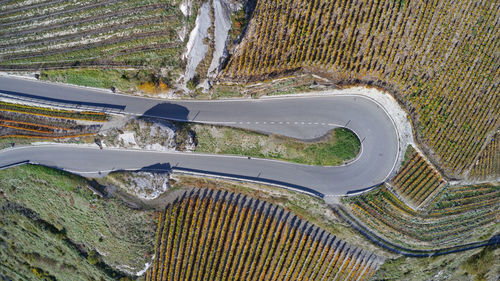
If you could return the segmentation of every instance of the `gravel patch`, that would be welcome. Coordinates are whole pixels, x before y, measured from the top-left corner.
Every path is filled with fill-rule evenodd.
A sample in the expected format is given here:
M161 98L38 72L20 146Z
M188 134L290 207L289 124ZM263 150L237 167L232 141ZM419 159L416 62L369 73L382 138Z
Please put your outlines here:
M117 136L118 140L119 141L125 144L125 146L130 147L139 148L135 140L135 136L133 132L126 132L122 134L120 134Z

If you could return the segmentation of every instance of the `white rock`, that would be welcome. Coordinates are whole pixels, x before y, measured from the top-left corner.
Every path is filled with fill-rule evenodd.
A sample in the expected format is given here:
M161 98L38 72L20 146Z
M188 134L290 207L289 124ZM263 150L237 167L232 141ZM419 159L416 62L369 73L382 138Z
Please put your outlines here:
M183 54L183 59L187 59L186 69L184 76L184 82L186 83L194 77L196 68L199 64L205 57L208 50L208 46L204 44L204 39L209 37L208 30L212 23L210 15L210 4L207 0L200 8L199 14L196 20L196 24L194 28L190 34L189 40L186 47L187 48L186 53Z
M214 24L214 43L213 58L207 74L207 76L211 78L215 78L218 72L221 58L223 57L224 51L226 47L226 42L228 38L228 33L231 28L231 17L233 10L231 4L228 0L214 0L213 3L215 21Z
M124 132L124 133L119 135L118 138L119 140L123 141L124 144L127 145L137 146L137 144L135 140L135 137L134 132Z

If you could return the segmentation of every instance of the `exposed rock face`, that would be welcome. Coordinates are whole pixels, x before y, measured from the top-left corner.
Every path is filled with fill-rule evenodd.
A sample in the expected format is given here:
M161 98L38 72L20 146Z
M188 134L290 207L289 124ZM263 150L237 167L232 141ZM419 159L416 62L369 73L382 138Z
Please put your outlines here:
M186 53L182 56L187 62L184 77L185 84L195 76L195 71L198 65L205 57L209 47L205 44L204 40L210 36L208 30L212 24L212 20L210 16L211 5L209 0L200 7L198 16L196 20L196 24L194 28L191 32L189 38L186 48Z
M194 133L190 131L186 131L165 120L146 118L132 118L121 129L115 128L103 131L97 136L100 140L103 147L124 148L132 148L157 151L170 151L174 150L187 151L191 151L195 149Z
M113 176L113 182L129 193L141 199L150 200L155 199L167 190L169 186L169 173L141 172L137 172L135 173L120 173L119 176Z
M219 73L222 63L227 55L227 47L229 39L229 32L232 28L231 17L235 11L239 10L242 6L243 1L219 0L210 0L203 3L199 10L196 21L196 25L190 33L188 42L186 46L186 51L183 56L186 61L186 67L183 79L185 84L196 76L204 80L198 81L205 90L209 89ZM205 58L211 59L208 69L205 73L196 73L198 65L202 63ZM186 15L189 13L189 2L183 2L180 6L181 11ZM187 87L183 87L187 90Z
M242 4L238 2L234 3L228 0L213 0L214 17L215 21L214 26L214 43L213 58L207 74L207 77L211 79L215 79L220 69L221 64L227 55L227 45L229 38L228 34L231 28L232 28L231 17L234 12L241 8Z

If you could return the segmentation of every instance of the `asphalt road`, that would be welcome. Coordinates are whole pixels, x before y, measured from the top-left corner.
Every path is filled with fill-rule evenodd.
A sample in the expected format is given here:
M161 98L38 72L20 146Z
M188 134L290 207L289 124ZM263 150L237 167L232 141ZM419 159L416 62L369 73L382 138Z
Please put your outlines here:
M56 145L10 149L0 152L0 167L27 160L37 163L62 169L86 176L101 176L112 170L167 167L177 171L190 172L277 184L286 187L299 189L318 195L340 195L365 189L384 181L394 168L398 152L398 135L391 119L377 103L370 99L360 96L320 95L316 96L271 98L255 100L191 101L167 101L113 94L95 90L0 76L0 95L45 103L96 109L140 116L151 116L175 120L219 124L256 130L266 133L274 133L306 140L314 139L325 135L330 130L337 127L347 127L356 133L362 142L362 152L356 160L347 165L335 167L321 167L295 164L284 162L261 159L250 159L243 157L172 152L172 153L75 147Z

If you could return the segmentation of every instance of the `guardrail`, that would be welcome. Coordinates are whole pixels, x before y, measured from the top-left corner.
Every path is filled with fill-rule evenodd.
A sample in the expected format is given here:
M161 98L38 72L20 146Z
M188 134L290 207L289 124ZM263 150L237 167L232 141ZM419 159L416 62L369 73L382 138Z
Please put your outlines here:
M26 94L13 92L7 92L3 91L5 92L0 92L0 98L22 102L39 104L39 105L58 108L74 110L81 111L90 111L108 113L113 113L118 114L122 113L126 106L122 106L107 104L102 104L87 102L76 102L53 99L44 98Z
M222 173L210 172L206 172L199 170L190 169L186 168L172 167L172 172L174 173L190 175L201 176L218 179L226 179L250 183L269 185L273 186L287 189L293 191L307 194L316 197L320 198L324 198L325 195L321 193L306 187L300 186L272 180L268 180L255 177L241 177L234 175Z
M243 182L269 185L286 189L293 191L302 193L310 195L316 197L320 198L324 198L325 195L321 193L306 187L287 183L278 181L265 179L256 177L240 176L231 174L216 172L209 172L201 170L172 166L169 163L163 164L158 163L150 166L137 169L127 169L117 170L113 172L126 171L163 172L169 172L175 174L180 174L206 177L216 179L220 179L233 180Z
M10 164L9 164L2 166L0 166L0 170L2 170L15 167L27 164L31 163L30 162L29 160L25 160L23 161L18 162Z

